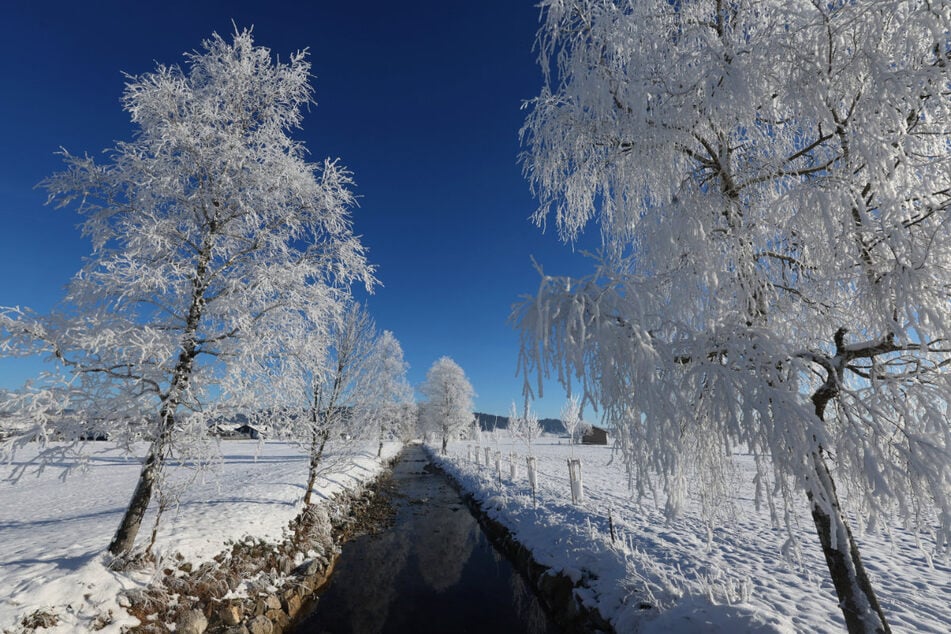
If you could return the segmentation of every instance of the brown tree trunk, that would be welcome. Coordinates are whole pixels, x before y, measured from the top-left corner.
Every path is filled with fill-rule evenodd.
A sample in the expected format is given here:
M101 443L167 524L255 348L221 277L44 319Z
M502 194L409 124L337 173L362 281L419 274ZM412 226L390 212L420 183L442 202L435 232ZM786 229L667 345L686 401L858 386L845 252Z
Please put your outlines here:
M195 346L192 340L191 345L186 345L181 354L170 392L162 406L159 414L160 426L157 436L152 441L129 505L108 548L108 552L117 557L129 557L132 553L135 540L146 512L150 503L155 485L164 466L165 454L171 441L174 425L174 411L177 407L180 395L187 385L190 375L195 354Z
M384 424L381 422L379 425L378 450L377 454L377 458L380 458L382 455L382 450L384 442Z

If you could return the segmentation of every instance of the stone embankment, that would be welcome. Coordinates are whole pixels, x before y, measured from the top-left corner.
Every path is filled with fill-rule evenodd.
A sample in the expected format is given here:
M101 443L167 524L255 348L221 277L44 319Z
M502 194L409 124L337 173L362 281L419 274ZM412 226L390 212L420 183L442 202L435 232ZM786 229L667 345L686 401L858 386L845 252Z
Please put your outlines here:
M316 600L313 596L329 579L342 544L357 535L380 529L389 522L393 513L380 490L389 484L385 474L375 482L356 493L338 495L334 499L310 507L291 522L284 540L277 544L249 539L236 543L210 561L197 566L181 559L161 570L161 578L146 590L131 592L125 598L128 610L142 622L133 632L139 634L167 632L172 624L177 634L225 633L230 634L281 634Z

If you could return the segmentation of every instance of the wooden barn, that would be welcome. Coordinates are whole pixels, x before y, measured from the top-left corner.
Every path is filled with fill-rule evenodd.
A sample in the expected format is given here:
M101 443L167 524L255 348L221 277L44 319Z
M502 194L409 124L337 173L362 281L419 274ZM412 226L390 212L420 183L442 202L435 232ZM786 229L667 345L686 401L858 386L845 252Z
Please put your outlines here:
M608 445L607 436L607 431L599 427L593 426L582 437L582 444L589 445Z

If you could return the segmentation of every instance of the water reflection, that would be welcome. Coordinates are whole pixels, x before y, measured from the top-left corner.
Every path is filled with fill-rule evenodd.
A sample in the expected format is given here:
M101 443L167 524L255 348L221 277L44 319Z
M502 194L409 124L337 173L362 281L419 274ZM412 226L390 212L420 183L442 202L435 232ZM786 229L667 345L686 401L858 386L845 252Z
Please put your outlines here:
M352 584L347 592L336 593L337 597L330 600L341 601L350 621L353 632L382 632L388 619L391 608L395 604L397 596L396 587L392 582L406 565L410 552L410 544L409 535L402 532L391 531L381 535L376 539L366 539L362 553L369 565L357 567L361 583Z
M481 531L469 512L459 504L434 514L422 522L415 534L419 536L417 543L416 556L419 575L437 593L442 592L458 583L474 549Z
M421 470L424 453L417 447L409 447L393 473L398 487L393 497L397 508L396 525L381 534L361 537L346 545L334 573L314 612L297 627L297 633L345 634L479 632L524 632L539 634L558 631L550 625L535 596L506 560L498 555L460 499L444 478Z

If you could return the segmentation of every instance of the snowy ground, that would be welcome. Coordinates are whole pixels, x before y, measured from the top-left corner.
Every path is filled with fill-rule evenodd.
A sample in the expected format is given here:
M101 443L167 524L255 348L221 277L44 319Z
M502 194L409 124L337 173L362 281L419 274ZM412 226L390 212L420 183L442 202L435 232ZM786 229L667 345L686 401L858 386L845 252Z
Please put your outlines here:
M671 523L652 505L632 502L620 466L610 463L611 447L574 447L583 465L584 502L572 505L566 460L569 448L561 439L545 437L534 445L539 474L538 508L533 507L523 456L519 460L518 476L511 480L508 460L503 460L501 486L495 468L469 462L469 442L452 443L442 465L476 495L490 515L509 527L521 543L532 550L538 563L588 577L592 592L585 600L595 604L620 632L843 632L845 628L805 503L800 512L802 556L798 564L780 554L787 534L772 527L767 511L756 512L749 486L740 486L733 508L724 510L736 520L713 532L710 542L706 525L695 512ZM910 536L895 531L890 539L874 533L858 536L863 557L893 632L951 632L951 567L946 559L932 562ZM524 444L486 442L493 451L526 453ZM750 478L752 466L748 456L737 456L741 477ZM664 608L660 615L637 609L642 600ZM615 544L611 542L608 520L609 508L618 535ZM924 552L933 549L935 544L923 544Z
M15 485L7 479L16 467L32 458L28 451L18 453L13 465L0 465L0 631L11 631L24 616L40 609L55 611L61 620L54 632L69 632L88 629L96 615L112 612L113 621L103 632L118 631L124 625L135 623L116 602L119 591L149 582L148 574L122 575L107 570L103 555L132 493L141 464L106 443L89 443L85 449L89 468L61 480L62 465L55 465L38 475L26 475ZM222 461L208 470L198 471L184 464L172 469L172 480L193 482L176 507L169 508L162 519L154 551L159 559L178 553L197 563L221 551L227 542L247 536L278 542L289 521L300 511L307 471L306 456L293 444L234 440L220 443ZM374 445L365 451L331 452L323 475L318 481L319 493L323 498L372 478L383 469ZM152 527L151 515L140 530L139 543L147 539ZM384 446L384 459L397 455L400 446L394 443Z

